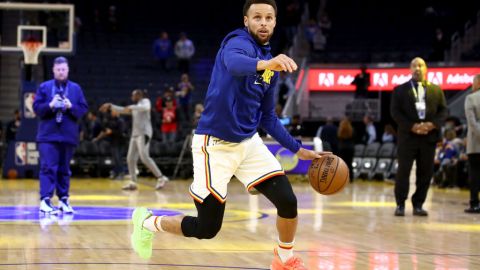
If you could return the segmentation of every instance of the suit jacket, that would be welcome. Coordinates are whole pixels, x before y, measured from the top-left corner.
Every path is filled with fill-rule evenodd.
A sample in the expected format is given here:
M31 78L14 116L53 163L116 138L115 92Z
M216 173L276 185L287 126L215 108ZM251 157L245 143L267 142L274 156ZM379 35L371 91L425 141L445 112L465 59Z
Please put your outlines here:
M33 105L34 111L37 116L39 121L37 135L37 142L59 142L73 145L77 145L79 140L79 127L78 122L81 118L89 109L82 90L79 85L71 81L67 81L65 88L65 96L69 99L72 104L71 109L68 109L64 112L61 124L56 122L56 112L48 106L53 97L57 92L58 88L54 79L42 83L39 87L36 93Z
M394 88L391 101L390 109L392 117L398 126L398 138L399 142L404 141L421 136L427 136L430 142L437 142L440 138L440 130L447 115L447 108L444 94L438 85L427 82L425 87L426 95L426 116L424 120L420 120L415 105L416 99L412 87L411 80ZM426 135L418 135L412 132L411 129L415 123L419 123L420 122L431 122L437 127Z
M467 121L468 128L467 137L467 154L480 153L480 91L476 91L468 95L465 100L465 113Z

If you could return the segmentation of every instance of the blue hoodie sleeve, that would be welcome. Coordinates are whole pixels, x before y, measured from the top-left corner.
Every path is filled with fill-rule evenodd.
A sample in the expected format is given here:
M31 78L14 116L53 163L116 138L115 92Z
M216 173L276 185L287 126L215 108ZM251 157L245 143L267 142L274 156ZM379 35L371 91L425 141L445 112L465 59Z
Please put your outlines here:
M289 150L293 153L297 153L301 146L300 142L292 137L280 122L274 111L275 107L275 102L274 97L275 87L270 87L263 99L261 107L262 112L262 116L260 122L260 126L269 134L278 141L281 145ZM274 80L272 85L275 85L277 81L277 75Z
M239 37L234 37L228 41L223 50L223 61L225 65L228 72L234 76L241 76L252 75L256 74L257 62L260 60L250 55L256 55L252 44L247 39Z
M52 109L51 109L49 105L50 101L48 96L47 95L45 90L46 86L46 84L45 83L40 85L40 86L37 90L33 104L33 108L36 115L40 118L45 119L43 118L53 117L54 113Z
M78 91L78 93L79 97L69 110L67 111L70 116L75 120L77 120L81 118L87 111L88 110L88 106L86 101L82 90L80 86L76 86L76 91Z

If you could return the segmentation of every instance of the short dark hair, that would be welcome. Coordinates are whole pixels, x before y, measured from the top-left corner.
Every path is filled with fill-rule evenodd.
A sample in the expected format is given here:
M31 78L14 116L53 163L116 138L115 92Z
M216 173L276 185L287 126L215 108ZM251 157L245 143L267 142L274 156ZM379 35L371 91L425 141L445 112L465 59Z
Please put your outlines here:
M277 13L277 6L275 0L246 0L244 5L243 8L243 15L246 16L249 9L251 5L256 4L266 4L270 5L274 8L275 12L275 16Z
M53 63L55 64L53 65L62 64L64 63L68 65L68 61L65 57L61 56L55 58Z

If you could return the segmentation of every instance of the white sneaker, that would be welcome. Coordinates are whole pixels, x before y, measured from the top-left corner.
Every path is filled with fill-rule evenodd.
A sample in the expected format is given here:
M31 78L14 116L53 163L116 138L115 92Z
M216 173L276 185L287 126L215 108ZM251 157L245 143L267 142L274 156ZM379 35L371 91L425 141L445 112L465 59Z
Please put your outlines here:
M59 210L54 207L51 203L50 198L46 198L41 201L39 211L46 214L55 215L59 213Z
M137 190L137 185L133 182L130 181L128 184L122 187L122 190L132 191Z
M162 189L169 180L169 178L164 175L160 177L157 180L157 182L155 188L157 190Z
M69 202L68 198L61 198L59 202L59 210L66 214L71 214L75 212L74 210L69 203Z

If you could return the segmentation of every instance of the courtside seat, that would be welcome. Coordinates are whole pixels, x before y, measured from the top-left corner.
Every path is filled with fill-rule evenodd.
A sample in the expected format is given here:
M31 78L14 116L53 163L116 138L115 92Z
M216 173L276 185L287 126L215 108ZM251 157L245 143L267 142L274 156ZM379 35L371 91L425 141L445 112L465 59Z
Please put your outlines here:
M361 164L359 170L359 175L358 177L362 179L370 179L370 177L376 166L377 160L377 155L380 148L380 143L375 142L377 143L372 143L366 146L364 154L364 156L362 159Z
M354 148L354 155L352 163L353 173L353 178L355 179L359 177L360 170L359 170L362 163L362 161L365 149L365 145L363 144L356 144Z
M391 167L393 163L393 159L395 147L395 143L384 143L380 148L378 152L377 159L377 163L375 169L369 178L383 180L389 176Z

